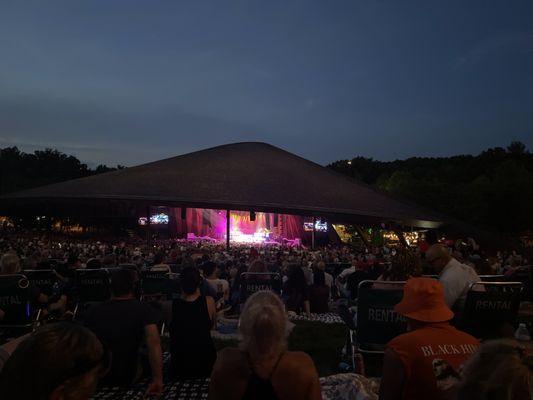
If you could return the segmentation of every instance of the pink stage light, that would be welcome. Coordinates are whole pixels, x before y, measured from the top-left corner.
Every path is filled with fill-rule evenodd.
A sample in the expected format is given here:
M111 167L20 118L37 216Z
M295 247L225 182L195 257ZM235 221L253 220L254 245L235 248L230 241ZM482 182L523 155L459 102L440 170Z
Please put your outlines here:
M266 229L257 231L252 234L246 234L242 232L237 228L232 228L230 231L230 241L237 243L263 243L269 240L270 233Z

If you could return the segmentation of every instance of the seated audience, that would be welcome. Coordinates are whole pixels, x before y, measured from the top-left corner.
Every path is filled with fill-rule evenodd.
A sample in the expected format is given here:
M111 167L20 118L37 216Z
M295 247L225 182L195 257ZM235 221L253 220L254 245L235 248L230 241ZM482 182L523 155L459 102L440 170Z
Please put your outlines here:
M33 400L85 400L90 398L96 388L98 380L108 369L109 357L95 335L86 328L72 323L60 322L41 327L22 341L14 351L7 361L0 375L0 394L2 399Z
M475 355L467 362L463 370L463 378L458 387L457 400L533 400L533 356L528 356L526 352L515 340L505 340L489 341L482 344Z
M150 269L151 271L164 272L171 272L170 266L168 264L164 263L164 259L165 259L164 253L156 253L154 257L154 261L153 259L154 264Z
M476 351L479 343L477 339L452 327L449 323L454 314L445 303L443 287L437 280L429 278L413 278L408 280L404 287L404 293L402 301L396 305L394 310L407 319L408 327L408 332L395 338L388 343L384 358L382 379L380 390L380 400L416 400L439 399L450 388L445 386L448 382L442 379L442 370L458 371L460 366ZM449 385L454 385L453 379Z
M402 282L414 277L420 277L422 270L420 259L418 255L409 250L403 249L399 249L393 257L392 255L390 266L378 277L378 281ZM394 289L398 287L391 284L385 284L375 283L373 287L379 289Z
M313 276L313 283L309 289L309 293L310 311L313 313L325 313L329 312L328 302L330 295L330 289L325 283L325 274L321 271L316 271Z
M446 303L451 309L460 310L463 308L467 293L470 285L481 280L473 268L467 265L461 263L451 256L447 249L443 245L435 244L430 247L426 253L426 259L429 264L439 275L439 280L442 284L444 288L445 298Z
M287 351L286 334L287 321L282 301L273 292L263 291L254 294L247 300L240 318L239 329L242 339L240 348L226 348L220 351L210 379L209 399L238 400L250 399L311 400L318 400L322 398L318 375L312 359L306 353Z
M153 394L159 394L162 390L162 354L159 334L157 325L158 319L156 311L149 305L140 301L135 298L135 287L138 281L138 276L136 271L129 269L120 269L112 274L111 281L112 296L110 300L94 306L88 310L84 318L85 323L111 351L113 358L110 371L102 380L103 385L116 386L127 385L134 382L146 373L141 364L140 349L144 338L148 351L148 359L152 375L149 392Z
M308 315L310 313L309 292L309 288L307 285L304 274L300 266L294 264L289 267L288 275L288 279L283 286L283 296L285 300L285 304L288 311L292 311L298 313L304 312Z
M266 274L258 277L254 277L254 279L264 279L266 280L270 279L270 275L266 275L269 271L267 266L266 263L260 260L256 259L250 265L247 272L254 273L264 273Z
M22 274L19 256L13 253L5 253L0 259L0 273L3 275L11 275ZM30 300L34 303L45 303L48 301L48 297L44 294L34 285L30 283L29 290L30 288Z
M202 268L204 276L207 282L215 292L217 295L216 301L227 302L229 299L229 284L227 280L218 278L220 270L217 265L213 262L208 261L203 264Z
M170 328L170 349L171 355L170 374L174 379L187 378L204 378L210 376L216 357L216 352L210 332L215 323L216 317L216 307L213 297L201 295L200 286L202 281L198 269L191 267L185 267L180 274L182 294L181 298L174 300L172 306L172 320Z

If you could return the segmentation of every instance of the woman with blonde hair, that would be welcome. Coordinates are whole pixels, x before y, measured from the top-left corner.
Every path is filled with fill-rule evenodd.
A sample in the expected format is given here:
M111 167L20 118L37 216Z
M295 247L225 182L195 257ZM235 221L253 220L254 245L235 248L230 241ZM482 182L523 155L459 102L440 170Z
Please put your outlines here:
M255 399L260 400L265 399L293 400L304 399L317 400L322 398L317 371L312 360L306 353L288 351L286 339L287 320L283 304L277 295L269 291L261 291L252 295L245 304L239 323L239 331L241 335L240 348L226 348L220 351L211 376L209 395L209 399L225 399L240 400Z
M463 372L463 379L458 388L457 400L533 400L533 356L527 354L526 350L519 346L519 342L509 339L489 341L481 345L478 350L465 366Z

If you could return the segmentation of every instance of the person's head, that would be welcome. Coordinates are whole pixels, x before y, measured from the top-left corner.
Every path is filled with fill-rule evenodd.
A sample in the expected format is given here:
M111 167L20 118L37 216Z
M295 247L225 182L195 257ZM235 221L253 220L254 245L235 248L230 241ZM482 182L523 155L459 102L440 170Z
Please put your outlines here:
M288 275L288 282L290 287L294 289L302 289L305 287L306 283L305 275L302 269L299 265L295 264L293 264L289 266Z
M321 271L325 271L326 267L326 265L324 261L319 261L317 264L317 269Z
M80 269L81 267L81 261L78 256L79 255L74 254L70 254L72 255L69 255L67 263L68 263L69 268L74 269Z
M313 279L314 285L319 286L325 286L325 273L322 271L318 271L313 274Z
M162 264L164 260L165 257L163 253L161 252L157 252L159 253L156 253L153 260L154 264L155 265Z
M205 278L209 278L214 276L216 271L217 267L215 263L211 261L206 261L208 262L203 263L201 269L202 267L203 274Z
M254 260L250 265L248 272L259 273L263 273L268 272L267 266L266 265L263 261L259 260Z
M60 322L46 325L38 329L20 344L7 361L0 376L0 391L2 398L26 400L81 400L88 399L95 390L99 377L106 373L109 365L108 355L95 335L87 329L79 325L65 322Z
M183 292L187 295L192 295L198 290L201 283L201 277L200 273L198 269L194 267L186 267L181 271L180 276L181 288Z
M432 323L445 322L451 320L454 315L445 302L444 295L444 289L441 283L434 279L430 278L411 278L405 283L402 300L393 308L397 313L406 317L412 327Z
M503 339L505 340L488 341L482 344L476 353L466 364L463 370L463 379L458 391L458 400L490 400L494 399L503 400L530 399L533 392L533 356L528 356L515 340Z
M127 297L135 295L135 288L139 278L137 273L134 269L122 268L113 273L111 277L111 290L113 297Z
M102 265L101 261L99 259L95 258L92 258L88 260L86 264L87 269L100 269Z
M11 253L6 253L1 257L0 262L0 270L2 274L10 275L20 272L20 261L19 257L15 254Z
M277 295L270 291L260 291L251 295L248 299L245 304L239 320L239 331L241 335L241 348L249 354L253 358L263 358L268 356L277 354L286 348L286 318L284 306L281 300Z
M421 275L422 271L420 259L418 255L407 249L398 249L395 255L391 259L391 267L383 274L386 280L393 281L405 281L412 277L417 277Z
M452 258L449 252L446 247L440 244L434 244L427 249L426 256L426 260L430 267L438 273L440 273L449 262Z

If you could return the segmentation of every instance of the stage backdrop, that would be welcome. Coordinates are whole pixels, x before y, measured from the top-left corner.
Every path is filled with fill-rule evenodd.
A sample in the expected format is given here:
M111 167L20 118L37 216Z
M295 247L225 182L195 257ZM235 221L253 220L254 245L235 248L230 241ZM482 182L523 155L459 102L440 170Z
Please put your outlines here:
M283 239L292 240L298 238L303 238L305 234L303 224L306 219L303 217L283 214L265 213L256 213L255 221L250 221L250 212L240 211L231 211L230 215L231 221L230 227L231 231L231 239L237 241L244 241L251 240L254 236L258 241L260 237L266 240L282 241ZM174 208L173 211L176 222L178 236L186 238L188 233L193 233L198 237L208 237L220 240L225 240L226 230L226 210L220 210L189 208L186 209L186 220L181 219L181 208Z

